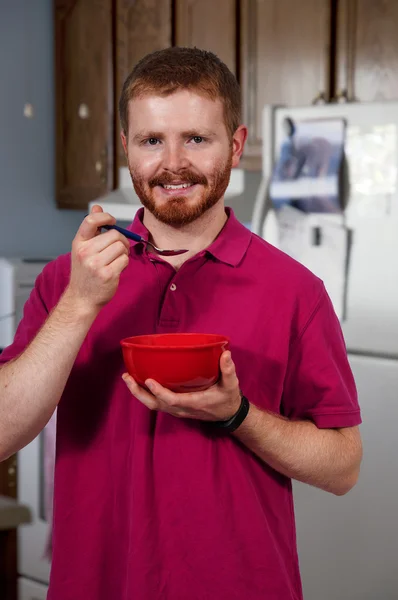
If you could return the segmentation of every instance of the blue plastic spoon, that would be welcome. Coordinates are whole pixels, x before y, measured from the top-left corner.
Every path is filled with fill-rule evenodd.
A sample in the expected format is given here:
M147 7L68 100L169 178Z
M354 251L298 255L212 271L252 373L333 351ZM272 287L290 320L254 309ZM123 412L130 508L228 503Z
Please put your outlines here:
M161 249L157 248L154 244L143 238L137 234L115 225L105 225L101 227L106 230L115 229L129 239L136 241L141 242L152 247L157 254L165 256L173 256L183 254L189 251L185 249L175 250L169 250Z

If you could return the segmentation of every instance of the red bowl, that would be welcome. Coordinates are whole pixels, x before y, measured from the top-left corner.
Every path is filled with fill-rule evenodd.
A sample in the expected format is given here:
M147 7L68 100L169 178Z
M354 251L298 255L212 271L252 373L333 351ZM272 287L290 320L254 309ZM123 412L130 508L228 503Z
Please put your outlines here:
M136 380L138 384L144 387L147 379L153 379L166 388L176 392L187 392L204 390L216 383L220 376L219 360L222 352L229 348L229 339L225 336L214 334L190 333L171 333L169 334L157 334L136 336L127 338L121 341L123 356L128 373Z

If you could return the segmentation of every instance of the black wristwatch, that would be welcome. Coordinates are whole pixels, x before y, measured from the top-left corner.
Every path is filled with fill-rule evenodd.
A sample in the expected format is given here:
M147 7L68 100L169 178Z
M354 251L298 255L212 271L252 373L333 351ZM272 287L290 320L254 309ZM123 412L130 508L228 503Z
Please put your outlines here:
M238 410L230 419L222 421L211 421L208 423L215 428L220 430L226 433L231 433L235 431L242 423L246 417L249 411L250 405L248 399L241 393L241 404Z

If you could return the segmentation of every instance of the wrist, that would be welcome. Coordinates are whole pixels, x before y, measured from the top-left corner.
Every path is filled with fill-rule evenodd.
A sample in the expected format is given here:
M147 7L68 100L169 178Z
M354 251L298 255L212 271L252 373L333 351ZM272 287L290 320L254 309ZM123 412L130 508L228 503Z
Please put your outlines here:
M58 304L58 308L69 320L82 321L94 321L100 311L100 307L95 306L91 304L85 299L77 296L67 287Z
M242 424L248 415L250 408L250 404L247 398L241 393L241 401L240 405L238 409L232 417L227 420L220 421L216 421L210 422L213 428L225 433L232 433L236 431Z
M245 439L252 434L253 431L257 429L258 422L260 417L262 416L258 408L255 404L250 403L250 407L247 416L242 423L233 433L233 435L240 439L244 440Z

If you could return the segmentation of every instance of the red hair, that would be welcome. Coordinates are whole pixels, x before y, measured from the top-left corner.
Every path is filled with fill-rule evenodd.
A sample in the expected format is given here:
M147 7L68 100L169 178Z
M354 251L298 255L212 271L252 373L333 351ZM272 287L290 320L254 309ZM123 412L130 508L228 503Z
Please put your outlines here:
M224 63L214 53L196 48L172 47L146 55L138 62L124 83L119 102L119 112L122 129L127 136L128 130L128 107L129 101L136 97L152 94L166 96L182 89L192 90L213 100L221 99L224 106L224 118L228 133L232 137L241 122L241 97L239 85L235 77Z

